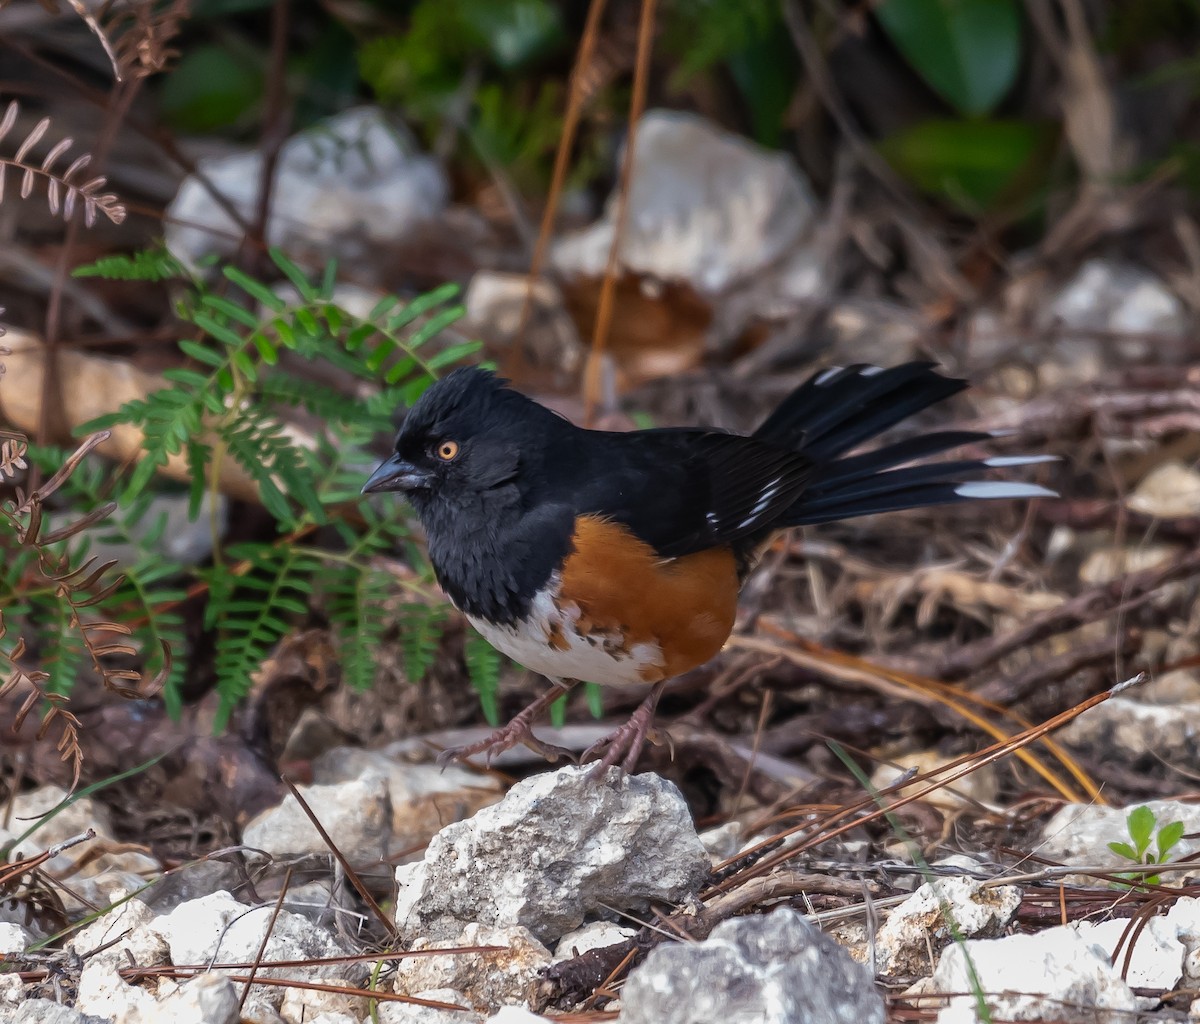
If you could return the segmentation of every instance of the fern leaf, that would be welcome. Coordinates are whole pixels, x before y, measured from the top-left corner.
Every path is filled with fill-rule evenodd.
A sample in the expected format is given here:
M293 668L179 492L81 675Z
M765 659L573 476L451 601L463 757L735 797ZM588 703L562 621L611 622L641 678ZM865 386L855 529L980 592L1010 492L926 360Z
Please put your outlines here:
M343 678L350 688L361 691L369 688L375 680L377 654L384 644L387 621L381 611L391 588L391 578L387 573L368 567L363 569L348 564L337 571L325 570L333 576L325 581L330 597L327 610L338 642Z
M214 575L207 618L219 628L215 660L219 705L214 726L219 731L225 728L233 708L250 690L253 675L291 625L285 613L302 614L306 609L321 562L311 554L291 546L237 545L229 553L251 563L248 572L240 578L218 570ZM243 595L247 589L253 592L253 599Z
M464 658L471 683L479 695L482 709L488 723L495 727L499 724L499 708L498 699L500 672L502 662L501 655L488 641L472 629L467 635L464 645Z
M441 607L432 607L416 602L411 602L402 606L399 612L399 634L406 676L411 683L419 682L429 670L435 660L446 623L446 609Z
M75 268L72 272L73 277L99 277L107 280L160 282L170 280L187 279L188 275L181 263L164 248L152 248L125 255L115 255L104 257L92 263Z

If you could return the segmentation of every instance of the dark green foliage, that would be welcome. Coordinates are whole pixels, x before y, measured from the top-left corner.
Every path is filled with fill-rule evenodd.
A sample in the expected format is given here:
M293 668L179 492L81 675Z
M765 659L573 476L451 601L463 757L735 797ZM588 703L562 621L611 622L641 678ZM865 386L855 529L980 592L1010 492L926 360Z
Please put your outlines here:
M885 0L874 9L877 19L907 60L935 91L962 115L977 116L991 112L1012 88L1021 63L1021 16L1017 0Z
M757 142L769 146L778 146L783 142L784 114L793 97L798 77L798 62L783 19L782 5L776 0L684 0L665 6L663 48L678 60L669 79L674 89L683 91L697 76L723 68L742 97Z
M382 102L404 109L431 140L447 129L461 134L467 143L465 155L483 165L501 166L517 183L533 191L542 191L548 182L554 151L560 136L565 93L561 80L538 81L537 69L547 56L568 54L572 48L561 23L560 5L549 0L422 0L413 7L404 32L369 40L360 49L359 69L362 77ZM576 180L588 172L582 165L575 168Z
M124 279L189 278L192 288L179 307L179 316L196 330L178 344L189 363L165 372L169 385L81 428L81 432L130 423L144 432L143 458L122 478L113 480L102 468L83 466L62 493L65 501L86 512L116 496L119 510L98 534L136 555L120 567L126 579L95 608L98 614L133 627L133 645L161 664L164 641L177 653L164 693L172 712L180 710L179 683L187 661L181 608L190 586L204 604L205 626L214 632L220 728L276 643L310 615L324 615L334 632L346 681L355 688L371 685L377 651L397 622L407 675L415 680L429 670L448 614L436 600L396 598L397 582L383 560L405 546L415 565L423 565L417 547L408 541L402 505L394 500L363 501L359 488L376 459L366 446L381 434L390 434L395 406L415 400L442 369L476 352L475 342L428 345L461 315L455 286L442 287L411 301L386 297L363 319L333 301L334 267L316 283L281 253L272 252L275 265L299 298L290 297L232 267L222 270L222 291L210 289L161 251L105 260L80 272ZM190 569L162 556L164 520L147 522L161 479L157 470L179 456L190 471L189 512L192 521L205 521L203 498L217 492L214 472L234 463L248 475L275 524L274 536L224 547L215 535L212 564ZM32 624L50 676L48 689L68 692L87 652L67 628L70 610L51 589L29 590L20 586L26 554L0 567L6 591L5 611ZM277 364L284 352L372 384L372 397L359 401L321 382L321 374L284 373ZM469 659L491 712L499 661L476 653ZM297 444L284 424L299 409L320 418L321 429L308 445ZM32 455L50 468L64 453L35 451ZM72 556L84 558L88 541L74 537Z

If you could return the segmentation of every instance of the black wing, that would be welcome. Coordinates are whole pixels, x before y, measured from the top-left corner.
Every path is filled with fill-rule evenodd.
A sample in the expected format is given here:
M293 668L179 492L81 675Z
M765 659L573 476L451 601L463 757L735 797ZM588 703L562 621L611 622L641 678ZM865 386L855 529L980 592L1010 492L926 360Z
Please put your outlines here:
M597 432L588 436L588 452L576 454L570 489L577 514L603 515L623 524L665 557L675 557L736 541L767 529L795 502L812 474L813 462L806 456L739 435L684 429L662 429L623 434Z

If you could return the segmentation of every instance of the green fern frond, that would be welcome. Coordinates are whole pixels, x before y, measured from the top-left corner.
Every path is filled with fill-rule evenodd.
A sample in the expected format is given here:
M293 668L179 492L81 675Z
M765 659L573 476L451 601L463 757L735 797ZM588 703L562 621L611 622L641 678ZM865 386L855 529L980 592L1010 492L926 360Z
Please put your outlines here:
M163 683L162 698L171 719L177 719L182 711L182 699L180 693L186 663L183 654L186 649L186 637L183 617L178 608L188 595L177 583L185 574L182 566L154 552L145 554L131 566L123 568L124 581L107 604L133 614L142 623L134 632L134 639L147 659L142 669L145 676L153 677L163 668L164 644L173 652L170 672ZM151 544L151 540L143 539L142 544Z
M321 562L306 551L287 545L244 544L231 546L229 557L250 563L248 571L239 577L219 570L213 573L206 620L219 631L215 667L220 701L214 725L217 731L223 730L234 707L251 689L253 673L257 672L275 644L285 636L295 618L306 614Z
M479 695L482 709L488 723L494 726L499 725L499 711L498 698L500 674L502 662L501 656L491 644L472 628L467 634L464 645L464 658L471 683Z
M369 567L361 570L353 566L345 566L337 570L328 566L325 571L330 576L324 581L329 593L328 613L337 639L344 682L352 688L361 691L370 687L375 677L378 651L384 646L387 621L382 611L392 588L392 578L386 573Z
M49 674L45 686L46 692L69 695L78 680L84 664L86 652L73 618L73 610L67 601L50 592L34 603L45 609L45 628L39 637L41 648L40 665ZM32 617L36 620L41 618L41 613L36 608Z
M315 489L313 476L300 451L287 437L281 424L258 410L245 409L237 421L230 425L225 437L230 453L256 482L264 506L281 524L292 525L297 520L288 499L297 502L318 524L325 521L324 509Z
M410 683L418 683L434 664L446 624L446 609L442 607L433 607L417 602L409 602L400 607L398 614L399 637L403 658L405 673Z
M73 269L72 277L99 277L107 280L156 282L189 278L189 275L181 263L164 248L152 248L125 255L116 255L104 257L95 262Z

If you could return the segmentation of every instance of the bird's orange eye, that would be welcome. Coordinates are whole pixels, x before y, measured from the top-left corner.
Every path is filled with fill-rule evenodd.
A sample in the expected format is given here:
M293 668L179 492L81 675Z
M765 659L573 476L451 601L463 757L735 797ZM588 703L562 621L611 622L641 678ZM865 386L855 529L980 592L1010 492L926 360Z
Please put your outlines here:
M440 460L448 462L453 460L458 454L460 449L459 445L456 441L450 440L444 440L438 444L435 450L437 456Z

